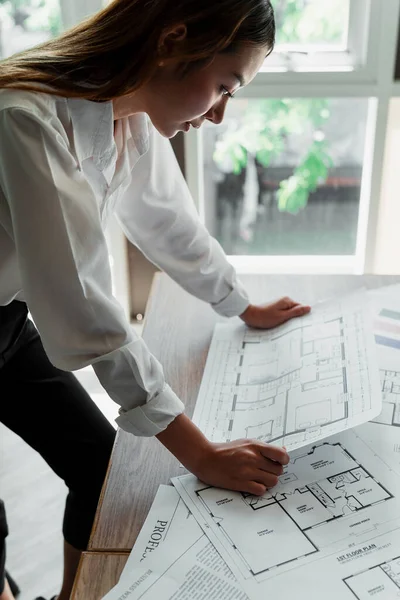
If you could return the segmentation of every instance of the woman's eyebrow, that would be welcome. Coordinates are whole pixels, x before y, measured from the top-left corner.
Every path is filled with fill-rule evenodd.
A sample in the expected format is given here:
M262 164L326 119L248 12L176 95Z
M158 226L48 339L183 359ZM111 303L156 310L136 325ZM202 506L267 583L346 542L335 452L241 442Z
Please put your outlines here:
M239 82L241 88L245 86L244 77L239 73L234 72L233 75Z

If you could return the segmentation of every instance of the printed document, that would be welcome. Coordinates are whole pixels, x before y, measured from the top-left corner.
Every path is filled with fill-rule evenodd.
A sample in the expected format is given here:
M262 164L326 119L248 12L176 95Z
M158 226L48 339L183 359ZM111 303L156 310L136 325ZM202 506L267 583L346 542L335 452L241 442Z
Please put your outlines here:
M355 579L348 589L350 578L373 565L390 564L392 583L382 589L392 589L394 584L399 586L400 516L399 512L400 478L354 431L347 431L324 441L295 451L278 484L261 497L207 486L192 475L184 475L173 479L174 484L189 508L251 599L262 598L280 590L278 597L286 598L282 591L295 585L297 598L353 599L351 585L356 589ZM375 572L376 579L369 574L361 585L383 585L380 566ZM366 592L362 598L390 598L398 596L368 596Z
M392 285L368 291L371 302L373 314L373 329L375 338L380 376L382 396L382 409L380 414L368 423L357 428L357 433L367 441L381 457L390 462L393 467L400 473L400 285Z
M229 569L180 498L173 486L160 486L152 507L122 574L119 583L105 596L103 600L194 600L249 600L240 587Z
M293 320L272 330L256 330L247 328L244 324L218 324L215 329L194 413L193 420L211 441L220 442L243 438L250 438L286 447L290 451L373 419L381 413L382 401L375 343L372 330L372 315L366 291L361 290L348 296L317 304L309 315Z

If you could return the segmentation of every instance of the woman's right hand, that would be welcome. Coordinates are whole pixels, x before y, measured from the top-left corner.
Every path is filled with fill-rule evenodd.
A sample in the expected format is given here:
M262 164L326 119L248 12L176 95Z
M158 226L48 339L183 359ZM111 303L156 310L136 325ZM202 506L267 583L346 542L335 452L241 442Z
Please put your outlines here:
M264 494L267 489L276 485L285 465L289 463L289 457L285 449L254 440L243 439L227 443L211 443L185 414L181 414L161 433L156 436L165 447L172 452L185 467L205 483L218 487L259 495Z
M255 440L242 439L226 443L210 443L209 451L205 453L194 474L205 483L218 487L250 493L256 495L263 495L267 489L274 487L278 482L278 478L283 472L283 466L289 463L289 457L286 451L282 448L263 443Z

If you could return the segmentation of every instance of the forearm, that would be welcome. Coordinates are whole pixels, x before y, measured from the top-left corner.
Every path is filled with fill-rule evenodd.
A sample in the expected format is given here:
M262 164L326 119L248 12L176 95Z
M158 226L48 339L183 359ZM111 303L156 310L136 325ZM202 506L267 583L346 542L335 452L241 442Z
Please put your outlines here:
M244 439L226 443L213 443L208 440L186 415L180 413L165 430L156 436L165 447L190 471L202 481L210 485L259 495L265 493L266 489L275 485L283 471L282 464L287 464L290 458L282 448L270 446L258 441Z
M161 443L191 472L197 473L201 464L210 452L211 444L194 423L184 414L179 414L170 424L166 429L156 436Z

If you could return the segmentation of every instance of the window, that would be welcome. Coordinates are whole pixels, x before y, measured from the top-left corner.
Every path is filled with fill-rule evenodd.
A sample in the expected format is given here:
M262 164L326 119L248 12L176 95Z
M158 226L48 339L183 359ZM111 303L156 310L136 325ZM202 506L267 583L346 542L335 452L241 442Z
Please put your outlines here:
M318 73L319 78L325 73L330 73L330 81L335 81L333 74L351 73L354 81L355 72L359 80L371 77L375 56L374 47L370 44L378 35L383 4L376 0L271 0L275 10L277 31L275 52L266 61L263 72L268 74L268 81L287 81L287 74L300 73Z
M225 121L221 126L207 125L199 132L191 131L185 138L186 171L189 185L205 223L220 242L240 272L299 272L346 272L351 273L374 272L375 258L383 228L378 229L384 154L390 101L393 96L400 96L400 85L394 82L395 61L400 9L400 0L272 0L276 11L277 43L274 51L252 83L236 95L236 99L229 102Z
M236 100L230 104L223 124L217 127L209 123L203 127L205 212L206 225L229 255L356 255L358 222L369 100L364 98L287 98L262 100Z
M209 126L185 136L185 151L187 179L201 216L229 253L234 264L243 263L245 271L257 263L257 256L272 269L274 263L281 270L289 269L296 263L326 271L326 265L351 272L373 271L376 253L387 226L382 225L380 201L389 108L393 98L400 97L400 84L394 81L399 22L400 0L272 0L276 12L277 42L275 49L253 82L230 104L226 122L219 128ZM109 0L0 0L0 54L4 57L45 40L100 9ZM285 122L270 140L272 149L270 157L267 146L238 150L245 126L256 131L256 113L264 106L264 121L278 107L284 107ZM314 173L307 175L310 187L302 191L290 187L303 172L308 153L314 149L319 150L311 155ZM319 106L327 117L317 126L312 119L312 112ZM236 211L228 190L228 180L235 181L234 192L238 197ZM236 167L229 163L229 154L236 147ZM306 117L299 130L299 116L303 110Z
M0 58L5 58L15 53L34 46L60 34L64 30L73 26L92 14L97 13L109 0L0 0Z
M0 56L4 58L45 41L54 36L58 35L62 30L61 12L58 0L0 0Z
M102 9L108 2L107 0L59 0L60 2L65 29L71 27L80 22L84 19Z
M348 50L348 33L350 0L272 0L275 16L277 34L276 39L276 51L279 52L300 50L305 51L309 48L327 50L335 49L341 51Z

